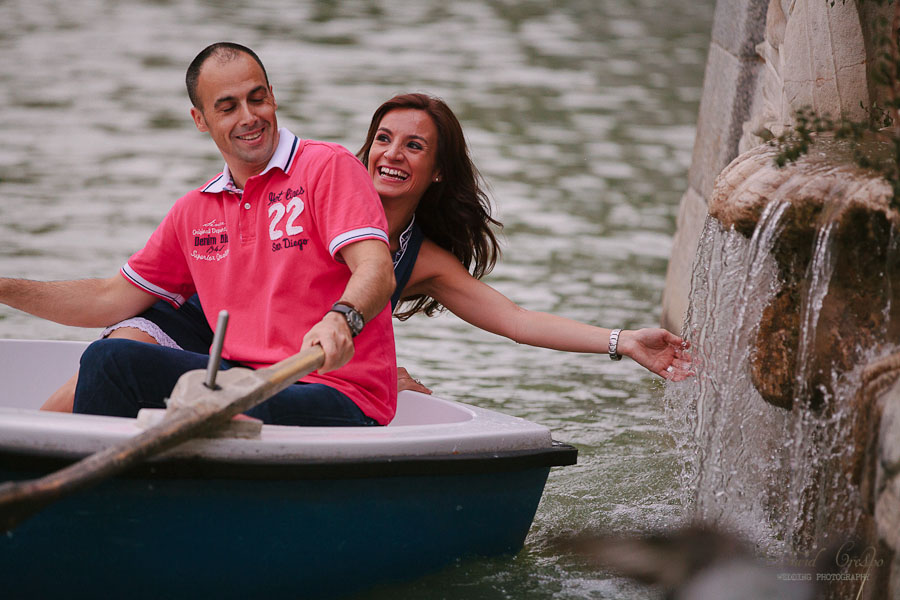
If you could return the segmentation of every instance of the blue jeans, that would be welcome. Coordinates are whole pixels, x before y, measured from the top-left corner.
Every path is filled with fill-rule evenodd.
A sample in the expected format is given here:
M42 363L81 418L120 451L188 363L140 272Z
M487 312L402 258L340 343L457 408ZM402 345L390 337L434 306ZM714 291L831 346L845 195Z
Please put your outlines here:
M194 294L190 299L177 309L165 301L160 300L139 316L156 324L179 345L182 349L205 354L209 352L214 334L205 318L198 295Z
M83 353L75 396L74 413L135 417L141 408L165 408L164 399L168 397L180 376L190 370L207 368L208 355L122 339L103 339L92 343ZM244 413L268 424L314 426L346 426L377 425L376 421L365 415L352 400L338 390L322 384L297 383ZM223 360L221 369L226 369L236 365Z

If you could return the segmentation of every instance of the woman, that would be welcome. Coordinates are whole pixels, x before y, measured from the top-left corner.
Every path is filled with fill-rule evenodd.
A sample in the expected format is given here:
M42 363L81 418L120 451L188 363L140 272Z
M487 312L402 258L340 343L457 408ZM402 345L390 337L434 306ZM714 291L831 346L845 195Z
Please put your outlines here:
M612 359L628 356L655 374L667 379L680 380L689 375L690 362L683 339L663 329L613 330L595 327L550 314L523 309L479 279L493 268L500 251L491 227L501 225L490 216L489 200L482 188L480 175L471 161L460 124L448 106L438 98L419 93L395 96L379 107L373 115L364 145L357 155L367 167L387 215L397 286L391 301L397 317L402 321L421 311L429 316L445 308L477 327L525 344L573 352L608 353ZM196 296L178 311L162 301L139 317L113 326L105 335L173 346L206 353L213 337ZM41 407L47 410L71 411L77 374ZM398 388L431 393L400 367Z
M475 326L522 343L565 351L609 353L611 336L615 338L611 356L627 355L647 369L667 379L684 379L690 366L681 338L661 328L624 331L598 328L553 315L525 310L480 280L492 267L500 253L490 225L500 225L490 216L488 199L480 184L480 178L470 158L460 124L448 106L439 99L422 94L404 94L385 102L373 115L365 143L357 155L367 166L387 214L392 252L419 253L412 261L405 257L412 266L409 274L396 268L397 286L394 297L403 303L394 313L401 321L420 311L430 316L444 307ZM400 389L426 390L405 374L401 372Z

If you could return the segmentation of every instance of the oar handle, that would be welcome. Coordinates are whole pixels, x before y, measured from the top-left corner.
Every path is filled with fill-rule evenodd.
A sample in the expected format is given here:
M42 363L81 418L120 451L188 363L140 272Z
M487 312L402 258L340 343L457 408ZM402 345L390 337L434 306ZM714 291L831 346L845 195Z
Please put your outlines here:
M325 359L324 351L321 346L315 345L268 367L258 370L257 374L263 376L275 391L270 393L273 395L295 383L301 378L311 373L321 367Z

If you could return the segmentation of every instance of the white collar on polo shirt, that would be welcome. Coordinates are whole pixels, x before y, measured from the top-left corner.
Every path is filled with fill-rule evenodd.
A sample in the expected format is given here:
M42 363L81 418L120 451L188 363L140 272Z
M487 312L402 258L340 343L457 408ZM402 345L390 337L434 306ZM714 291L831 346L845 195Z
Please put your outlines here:
M287 129L282 127L279 131L279 141L274 153L266 167L259 175L266 173L273 168L278 168L287 173L293 161L299 146L299 138ZM221 174L206 185L201 191L211 193L218 193L226 190L241 195L243 191L234 184L227 163L226 163Z

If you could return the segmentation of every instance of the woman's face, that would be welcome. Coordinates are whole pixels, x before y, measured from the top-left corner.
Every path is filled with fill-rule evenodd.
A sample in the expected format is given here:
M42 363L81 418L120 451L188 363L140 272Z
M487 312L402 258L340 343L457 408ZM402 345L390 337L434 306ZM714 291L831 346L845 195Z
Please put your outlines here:
M428 188L440 174L436 166L437 146L437 129L432 119L426 112L416 109L393 109L382 118L369 151L368 169L376 189L383 202L402 200L417 203Z

